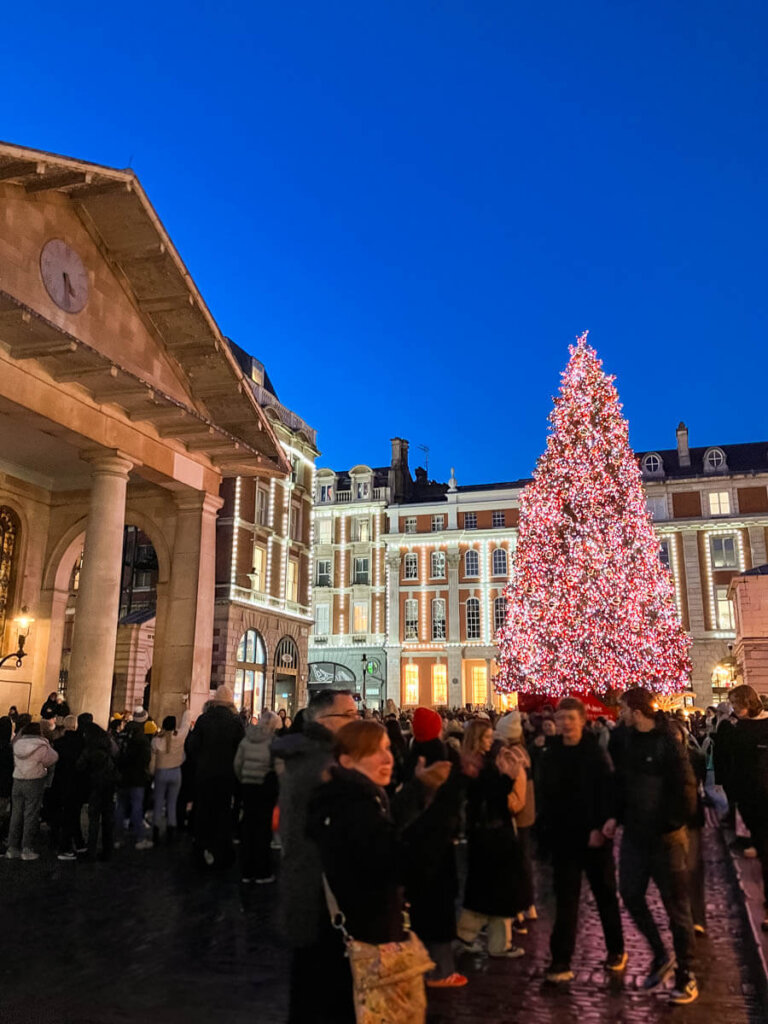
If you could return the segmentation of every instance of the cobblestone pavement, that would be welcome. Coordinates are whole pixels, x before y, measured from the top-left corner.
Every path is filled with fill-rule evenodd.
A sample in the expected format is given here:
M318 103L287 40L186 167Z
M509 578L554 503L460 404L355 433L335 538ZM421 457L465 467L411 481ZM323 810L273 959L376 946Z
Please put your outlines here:
M261 1024L283 1024L286 1006L286 956L278 944L272 922L274 887L241 887L236 876L202 876L190 863L185 844L143 852L118 850L111 864L61 864L49 855L34 863L0 860L0 1024ZM627 925L630 962L625 980L608 983L600 970L603 948L597 915L585 895L584 921L574 967L577 979L561 992L543 984L551 907L542 901L542 918L522 941L529 954L522 960L502 962L464 957L461 966L471 979L466 989L430 993L430 1024L524 1021L528 1024L654 1023L672 1018L681 1024L757 1024L768 1020L745 954L746 939L737 898L718 834L707 836L709 937L699 941L700 1001L689 1008L670 1008L661 994L643 994L637 987L649 958L641 938Z

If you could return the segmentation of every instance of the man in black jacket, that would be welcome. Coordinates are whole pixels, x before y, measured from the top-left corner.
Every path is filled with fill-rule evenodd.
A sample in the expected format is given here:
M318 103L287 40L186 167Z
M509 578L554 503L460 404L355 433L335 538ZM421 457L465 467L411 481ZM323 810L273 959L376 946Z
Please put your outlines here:
M619 865L619 882L622 899L637 928L646 938L653 953L653 962L643 987L648 990L658 987L676 969L671 1001L679 1005L693 1002L698 996L697 984L692 968L695 936L690 905L687 864L688 842L686 824L696 813L696 782L684 748L663 728L658 726L652 693L636 686L624 693L621 703L623 728L616 730L609 749L617 770L619 817L624 826ZM669 921L675 956L668 953L646 901L647 885L651 879L657 884ZM603 832L612 837L616 822L609 822Z
M555 924L550 940L552 962L546 976L548 981L559 983L571 980L574 975L570 968L577 933L582 875L586 874L598 908L607 949L606 970L620 972L626 967L627 960L617 896L612 842L603 833L604 825L615 817L614 777L608 759L594 736L585 732L586 711L582 701L567 696L559 702L556 715L559 732L542 751L539 762L538 826L541 845L552 854L554 890L557 904Z

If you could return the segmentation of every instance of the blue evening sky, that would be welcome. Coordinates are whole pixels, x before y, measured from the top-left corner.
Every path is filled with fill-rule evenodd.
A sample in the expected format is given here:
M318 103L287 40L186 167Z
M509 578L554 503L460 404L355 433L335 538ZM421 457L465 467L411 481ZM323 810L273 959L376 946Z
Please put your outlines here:
M318 429L323 465L386 464L395 433L431 447L430 474L444 480L455 463L460 484L528 475L545 443L546 419L571 339L585 328L618 383L636 449L673 446L676 422L688 421L692 445L768 439L765 408L768 119L768 8L763 0L463 0L299 0L65 4L6 4L0 34L0 139L136 170L224 332L265 362L281 399Z

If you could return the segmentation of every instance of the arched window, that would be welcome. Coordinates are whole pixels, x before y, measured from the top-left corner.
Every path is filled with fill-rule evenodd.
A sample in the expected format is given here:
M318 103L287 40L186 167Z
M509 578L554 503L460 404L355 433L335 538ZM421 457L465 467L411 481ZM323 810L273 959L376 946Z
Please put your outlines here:
M642 461L642 470L647 475L658 475L662 472L663 464L661 458L657 453L650 453L645 455Z
M446 637L446 617L445 600L440 598L432 600L432 640L444 640Z
M465 553L465 577L475 577L479 576L479 560L478 551L471 549Z
M476 640L480 639L480 603L478 598L469 598L466 603L466 632L467 640Z
M0 641L3 637L7 618L13 596L12 592L16 576L16 570L18 555L19 521L15 512L7 506L0 506Z
M418 579L418 557L416 553L409 553L404 556L403 563L404 570L403 573L403 578L406 580L414 580Z
M432 551L431 558L431 578L436 579L444 579L446 574L446 556L443 550Z
M505 597L501 596L494 599L494 632L496 633L504 627L506 623L506 601Z
M244 709L251 715L260 713L263 705L266 668L266 649L260 633L254 629L248 629L241 637L237 648L234 693L235 704Z
M492 571L494 576L506 576L508 571L508 563L506 550L502 548L498 548L493 551L492 560Z
M705 472L716 472L725 470L727 467L725 454L721 448L712 448L705 453L704 460L704 468Z

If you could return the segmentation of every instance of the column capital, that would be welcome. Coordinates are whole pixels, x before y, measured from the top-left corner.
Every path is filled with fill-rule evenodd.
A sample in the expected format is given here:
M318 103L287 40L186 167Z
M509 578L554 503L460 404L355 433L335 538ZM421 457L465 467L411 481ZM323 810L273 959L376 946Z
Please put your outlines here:
M94 449L81 450L80 458L92 466L94 475L102 475L115 476L127 479L131 470L141 464L119 449Z
M201 491L190 490L178 492L174 495L174 501L178 512L200 512L204 514L214 515L224 505L224 500L217 494Z

